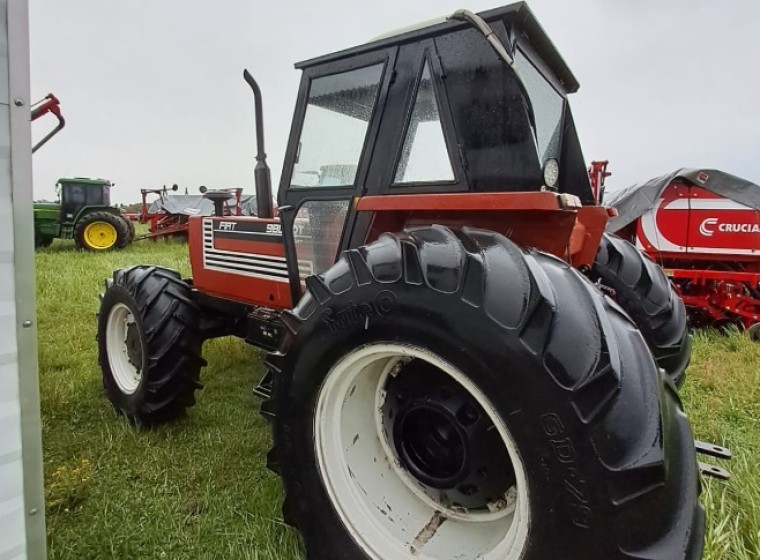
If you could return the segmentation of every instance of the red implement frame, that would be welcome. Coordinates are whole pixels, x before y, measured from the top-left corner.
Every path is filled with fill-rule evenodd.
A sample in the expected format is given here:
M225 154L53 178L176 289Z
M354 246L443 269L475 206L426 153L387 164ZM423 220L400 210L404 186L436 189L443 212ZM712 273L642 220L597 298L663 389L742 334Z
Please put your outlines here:
M54 136L64 128L65 124L65 120L61 113L60 105L60 101L51 93L38 102L32 105L31 112L31 121L34 121L49 113L53 115L58 119L58 125L33 146L32 153L36 152L40 148L50 140Z
M601 161L593 161L588 169L588 172L594 198L598 203L602 203L604 194L604 184L607 177L611 176L611 172L607 172L608 160Z
M162 209L154 213L149 212L150 205L147 201L147 197L152 194L158 195L160 199L172 192L165 188L159 189L141 189L142 200L140 212L137 219L140 223L149 223L149 233L138 238L156 240L160 238L177 236L188 237L190 215L169 213ZM243 188L234 188L233 198L225 204L225 215L242 216L241 203Z
M744 272L728 270L706 270L682 269L669 269L665 272L671 277L686 305L694 310L701 321L720 327L731 324L747 328L760 321L760 271L752 272Z

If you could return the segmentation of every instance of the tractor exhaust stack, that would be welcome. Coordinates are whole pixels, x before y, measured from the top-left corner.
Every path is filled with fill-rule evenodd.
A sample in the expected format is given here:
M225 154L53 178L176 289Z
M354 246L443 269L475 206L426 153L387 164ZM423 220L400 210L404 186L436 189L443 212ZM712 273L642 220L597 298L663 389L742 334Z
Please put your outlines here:
M266 155L264 147L263 111L262 107L261 92L257 83L247 69L244 69L243 76L253 92L254 96L256 127L256 140L257 144L256 165L254 171L255 186L256 192L257 212L258 218L273 218L273 212L270 170L266 162Z

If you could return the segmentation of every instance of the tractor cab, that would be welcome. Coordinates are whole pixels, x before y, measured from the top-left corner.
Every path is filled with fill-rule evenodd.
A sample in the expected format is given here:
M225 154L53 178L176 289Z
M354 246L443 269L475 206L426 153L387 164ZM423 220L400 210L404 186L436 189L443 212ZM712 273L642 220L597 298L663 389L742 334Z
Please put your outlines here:
M280 206L300 201L305 197L338 193L360 196L391 193L536 191L545 188L576 195L590 204L593 200L567 96L578 89L577 81L526 5L519 3L476 15L462 11L436 24L401 32L357 47L297 64L303 75L279 193ZM494 33L489 38L479 26L483 22Z
M102 179L78 178L60 178L56 185L59 190L61 206L61 221L73 221L82 209L89 206L100 207L110 206L110 190L113 185L110 181Z
M278 205L295 208L294 232L299 260L313 264L312 272L322 272L334 262L337 251L366 242L368 222L358 219L351 203L356 197L442 193L531 192L546 190L575 195L585 204L595 203L567 97L578 89L578 82L526 5L520 3L475 15L464 11L434 24L391 35L357 47L296 64L303 74L278 196ZM494 32L490 39L484 33L481 22Z

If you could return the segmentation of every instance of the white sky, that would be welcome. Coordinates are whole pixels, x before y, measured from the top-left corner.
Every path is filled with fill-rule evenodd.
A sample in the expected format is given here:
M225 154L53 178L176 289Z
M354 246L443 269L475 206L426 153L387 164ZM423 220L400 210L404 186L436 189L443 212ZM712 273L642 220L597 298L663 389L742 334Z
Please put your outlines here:
M34 155L35 197L53 199L56 179L63 176L104 177L118 183L112 194L115 202L138 202L140 188L175 183L194 192L201 183L214 188L241 186L252 193L255 145L251 94L242 79L242 69L247 66L263 89L267 151L275 185L278 180L301 72L292 69L295 62L358 44L389 30L448 13L462 6L477 12L499 5L493 0L435 0L364 2L340 0L258 2L237 0L30 0L32 91L34 101L53 91L61 100L68 127ZM714 0L533 0L529 4L581 83L581 90L570 98L586 159L611 159L610 188L623 187L684 166L715 167L760 183L760 78L757 71L760 48L760 0L721 2ZM42 135L54 120L34 122L35 138Z

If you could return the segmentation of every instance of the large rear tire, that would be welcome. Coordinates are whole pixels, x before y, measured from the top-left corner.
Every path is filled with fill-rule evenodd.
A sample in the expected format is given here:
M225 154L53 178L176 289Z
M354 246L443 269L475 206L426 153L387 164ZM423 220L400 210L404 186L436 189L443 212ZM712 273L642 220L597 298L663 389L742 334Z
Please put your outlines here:
M591 276L614 291L614 299L631 317L642 333L659 367L663 368L678 388L683 384L691 357L692 341L689 333L687 312L684 304L660 266L653 261L629 242L612 234L604 234L591 271Z
M190 296L190 288L175 271L156 267L137 266L114 272L112 281L107 282L98 317L98 337L99 359L105 391L114 408L137 425L148 426L171 420L185 413L186 408L195 404L194 392L200 387L200 369L207 364L201 355L202 339L198 330L200 315L199 309Z
M301 529L309 560L424 559L534 560L552 558L696 560L701 557L705 515L698 501L698 475L690 427L674 388L661 377L639 331L628 317L564 262L537 252L525 253L500 234L470 229L455 233L440 226L383 236L370 246L347 252L324 275L307 279L308 290L293 312L282 315L288 330L280 350L267 358L274 377L274 396L263 404L263 412L274 413L270 466L281 474L285 491L284 518Z
M120 216L106 211L92 211L79 219L74 228L74 238L77 248L84 249L95 252L112 250L123 247L129 236L128 226Z

